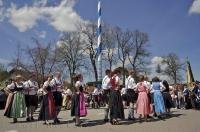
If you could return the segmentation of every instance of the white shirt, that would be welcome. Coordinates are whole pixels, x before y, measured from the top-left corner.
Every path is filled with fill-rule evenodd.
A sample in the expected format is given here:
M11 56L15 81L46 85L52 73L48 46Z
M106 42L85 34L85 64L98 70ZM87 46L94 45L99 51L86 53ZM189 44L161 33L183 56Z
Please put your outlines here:
M72 95L72 91L69 89L67 89L66 92L67 95Z
M45 89L49 86L51 86L51 82L47 81L45 81L42 88L43 90L43 92L44 95L48 93L45 92L48 90L44 90Z
M83 86L83 82L79 81L76 81L75 86L76 87L78 87Z
M63 85L63 84L61 80L57 78L55 78L51 80L50 84L52 87L52 92L58 91L61 92L63 91L63 87L62 89Z
M125 88L128 89L135 89L136 88L136 84L134 78L130 76L126 79L125 84Z
M107 74L103 79L102 82L102 87L105 91L106 90L111 88L110 79Z
M13 82L7 86L7 89L11 90L15 89L15 84L17 87L18 88L23 88L23 85L20 85L24 83L21 83L19 86L19 84L15 82L16 83Z
M121 91L121 95L127 94L126 93L126 88L122 88Z
M29 80L25 82L24 81L24 86L25 92L23 92L27 95L36 95L37 93L38 88L39 90L38 85L38 83L34 81Z
M15 88L15 84L14 83L10 83L12 84L7 85L7 87L10 91L11 90Z
M99 93L98 89L96 88L95 88L92 94L94 95L98 95Z

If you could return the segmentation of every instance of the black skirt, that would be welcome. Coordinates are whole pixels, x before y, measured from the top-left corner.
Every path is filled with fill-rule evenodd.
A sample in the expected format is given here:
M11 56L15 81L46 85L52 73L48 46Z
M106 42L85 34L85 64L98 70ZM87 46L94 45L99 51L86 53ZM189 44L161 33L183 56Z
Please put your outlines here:
M25 95L25 100L27 108L28 107L33 106L37 107L38 103L38 99L37 95Z
M111 90L110 105L110 117L111 121L113 119L121 118L119 119L124 119L124 110L122 100L122 98L119 90L113 90L112 92Z
M43 121L47 120L50 120L55 118L56 116L56 112L54 99L52 94L50 93L49 93L45 95L44 94L43 99L41 103L41 106L39 115L38 120L45 120Z
M61 92L55 91L57 92L53 92L53 94L55 102L55 106L62 106L62 96Z
M110 89L106 89L108 90L103 90L103 96L102 94L103 101L104 103L109 104L110 96Z
M163 92L162 95L163 95L164 103L166 108L169 109L173 107L173 104L171 96L169 92Z
M80 99L79 94L75 94L72 96L71 109L71 116L80 116Z
M137 96L136 92L132 89L127 89L126 98L127 96L127 101L128 105L130 102L133 103L137 101Z

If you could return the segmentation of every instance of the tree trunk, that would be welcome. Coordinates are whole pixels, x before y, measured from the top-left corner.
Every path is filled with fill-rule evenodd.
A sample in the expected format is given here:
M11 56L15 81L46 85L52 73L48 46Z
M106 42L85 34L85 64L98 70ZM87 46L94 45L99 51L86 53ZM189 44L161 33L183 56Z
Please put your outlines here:
M123 75L123 86L125 86L125 62L124 60L122 65Z
M94 72L95 77L95 81L98 81L98 76L97 67L95 61L93 61L92 64Z

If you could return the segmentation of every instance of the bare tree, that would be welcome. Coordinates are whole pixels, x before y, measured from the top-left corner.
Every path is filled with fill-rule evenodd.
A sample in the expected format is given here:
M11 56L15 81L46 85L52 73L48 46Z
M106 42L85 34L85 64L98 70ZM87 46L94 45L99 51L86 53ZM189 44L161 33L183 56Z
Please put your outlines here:
M65 33L61 40L59 42L59 52L61 61L67 66L69 72L71 84L72 87L74 83L73 81L73 78L77 70L78 70L83 66L82 62L83 62L85 56L84 53L84 44L82 39L80 33L76 32L72 33Z
M47 44L48 45L42 44L38 41L39 40L34 39L35 43L35 47L32 48L28 47L27 46L26 52L28 56L30 59L30 63L28 67L34 72L36 73L38 82L40 84L44 82L45 80L45 75L51 73L57 61L57 57L58 51L54 48L53 48L51 43Z
M103 33L102 37L103 45L104 52L102 53L104 53L103 56L104 57L106 62L108 62L109 65L109 69L112 70L113 63L114 65L116 62L117 57L116 56L116 50L117 52L116 44L116 40L114 35L115 35L113 28L107 25L104 25L103 28Z
M122 31L118 26L115 31L116 40L117 44L118 54L118 58L121 62L122 64L123 74L122 72L123 78L123 85L125 85L125 63L128 57L128 54L130 50L129 43L131 39L131 32L127 30L126 31Z
M181 81L182 77L181 79L180 71L183 70L184 63L181 63L181 62L178 56L174 53L171 53L166 56L162 58L164 58L163 63L167 65L163 72L172 79L173 79L175 85L177 82L177 81Z
M135 71L136 73L139 72L145 72L146 67L148 63L146 59L147 56L148 58L150 54L147 48L148 46L148 35L145 33L141 32L137 30L131 33L131 40L129 44L129 46L128 59L132 67Z
M92 23L85 25L81 25L80 28L81 31L83 36L84 37L86 41L85 44L86 42L85 48L85 52L89 57L94 73L95 80L98 81L98 75L96 63L97 59L95 58L97 58L96 54L97 40L97 36L96 34L97 28L96 24Z
M12 60L9 64L9 66L13 67L13 68L18 70L24 68L22 69L26 69L25 65L23 64L22 59L23 49L22 49L20 44L17 44L17 48L15 54L15 55Z

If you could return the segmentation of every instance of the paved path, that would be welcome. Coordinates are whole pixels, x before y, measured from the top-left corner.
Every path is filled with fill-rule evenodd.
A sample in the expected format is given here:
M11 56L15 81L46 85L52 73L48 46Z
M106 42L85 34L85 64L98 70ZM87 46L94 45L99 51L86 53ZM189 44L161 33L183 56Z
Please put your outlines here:
M110 123L104 123L102 119L103 117L103 109L90 109L88 112L88 116L82 120L86 120L88 122L88 126L86 127L75 127L71 117L68 115L70 115L70 111L62 111L59 116L61 121L61 124L57 125L52 125L48 126L44 125L42 121L31 122L27 123L23 117L23 119L19 119L19 123L14 124L12 123L12 119L5 118L3 115L3 111L1 109L0 114L0 132L124 132L178 132L200 132L200 111L192 110L179 110L173 109L172 112L172 117L164 120L159 120L155 118L150 120L149 122L143 122L141 123L137 121L133 122L126 120L122 121L120 125L116 126L110 125ZM125 114L127 115L127 110L125 110ZM35 115L36 117L37 115L37 111Z

